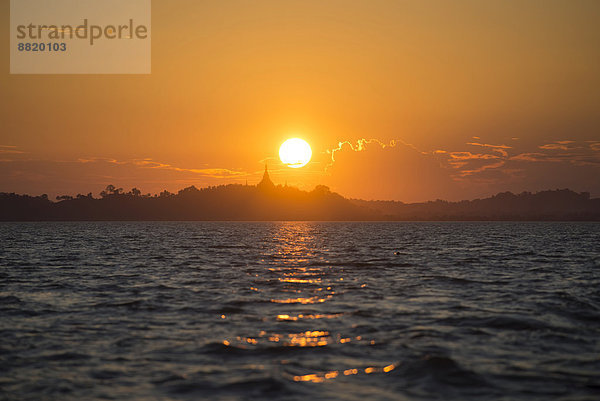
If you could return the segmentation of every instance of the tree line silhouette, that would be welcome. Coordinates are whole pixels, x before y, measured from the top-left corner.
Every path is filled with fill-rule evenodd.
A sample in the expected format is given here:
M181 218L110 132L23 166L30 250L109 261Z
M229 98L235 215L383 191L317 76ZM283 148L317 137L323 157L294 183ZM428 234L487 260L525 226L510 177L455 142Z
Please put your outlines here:
M0 193L0 221L41 221L174 220L209 220L213 221L230 220L250 221L289 220L376 221L413 220L579 220L600 221L600 199L591 199L588 192L577 193L568 189L516 194L505 192L483 199L455 202L440 200L411 204L395 201L369 201L345 198L321 185L310 191L279 185L266 187L231 184L198 189L193 185L174 193L165 190L157 194L144 194L136 187L127 192L110 184L95 198L92 194L72 196L67 195L57 196L55 201L50 200L47 195L34 196L11 193Z

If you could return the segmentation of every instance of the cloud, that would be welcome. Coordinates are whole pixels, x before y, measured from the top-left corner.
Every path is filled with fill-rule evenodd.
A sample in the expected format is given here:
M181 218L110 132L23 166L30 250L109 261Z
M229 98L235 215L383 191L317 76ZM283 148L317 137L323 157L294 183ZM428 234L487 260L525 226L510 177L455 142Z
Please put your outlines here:
M396 147L398 145L402 145L411 148L416 151L419 152L414 145L407 143L402 140L398 139L393 139L386 143L383 141L376 139L369 139L361 138L354 142L350 141L343 141L339 142L337 147L332 149L328 149L326 152L331 155L331 163L329 166L333 165L335 162L335 153L344 150L350 150L356 152L360 152L366 150L368 145L376 145L383 149Z
M469 150L447 150L439 149L433 152L443 164L453 168L451 175L455 181L465 182L465 177L474 176L484 171L503 167L508 156L508 151L513 147L505 145L498 145L476 142L467 142L465 146L480 148L479 152L475 153Z
M505 165L505 161L501 161L490 164L486 164L481 166L480 167L469 170L464 169L460 171L460 176L463 177L470 176L484 171L490 169L496 169L501 167Z
M158 162L151 159L136 159L131 162L136 165L143 168L160 169L197 174L205 177L216 178L246 177L253 174L242 171L223 168L183 168L164 163Z
M149 158L126 160L119 160L111 158L95 157L91 157L87 158L80 158L76 160L80 163L105 163L117 165L129 165L141 168L156 169L195 174L205 177L216 178L220 179L225 178L251 176L255 173L249 173L239 170L234 170L223 168L184 168L175 166L167 163L159 162Z
M576 146L567 146L573 143L575 142L573 141L566 140L564 141L558 141L551 143L546 144L539 146L540 149L549 150L565 150L574 149L578 147Z
M592 151L596 152L600 152L600 142L595 142L591 141L590 143L589 141L589 147Z
M399 139L386 142L376 139L363 139L355 141L347 141L339 142L338 146L328 151L331 156L331 164L327 167L326 183L334 190L346 196L367 199L393 199L407 201L421 201L429 199L446 198L452 195L457 189L457 185L452 179L447 168L442 165L433 155L419 150L414 146Z
M534 152L524 152L511 157L510 159L514 161L520 161L534 163L559 163L577 165L586 165L591 166L600 165L600 142L593 141L583 142L578 142L570 140L562 140L553 142L538 146L538 150Z
M432 151L423 151L399 139L387 142L376 139L360 139L356 141L343 141L330 151L331 163L328 168L331 186L343 194L350 194L355 197L362 197L410 201L439 198L448 199L463 199L472 196L482 196L508 190L518 191L568 187L577 190L584 190L600 195L600 183L597 179L600 162L600 141L581 142L566 140L545 143L528 147L520 144L519 149L505 144L493 144L480 141L467 143L461 148L447 149L439 148Z
M499 145L485 144L474 142L470 142L466 144L469 145L474 146L478 146L491 149L491 150L500 154L505 157L508 156L508 152L505 150L509 149L513 149L512 148L511 146L503 145Z
M535 152L533 153L522 153L518 155L511 157L511 160L516 161L526 161L530 162L547 161L560 161L559 159L549 160L548 155L547 155L543 153Z
M599 194L600 190L598 180L593 178L598 174L597 169L600 165L600 152L594 150L596 141L586 143L569 140L563 140L546 143L528 149L522 147L518 150L511 146L469 142L465 145L482 147L489 150L489 152L473 154L466 152L452 152L438 153L447 157L447 163L456 169L455 179L471 186L483 185L489 188L489 192L495 192L503 190L537 190L561 187L567 187L577 190L584 190Z
M95 163L102 162L116 164L125 164L128 162L124 161L119 161L115 159L98 157L91 157L89 158L80 158L76 160L80 163Z
M0 145L0 154L25 154L26 152L18 150L17 147L18 146L8 145Z
M522 171L527 168L518 163L560 163L578 165L594 165L600 163L600 142L592 141L587 144L570 140L562 140L536 146L534 150L518 151L512 146L473 142L466 143L467 146L480 147L488 151L475 153L465 150L448 150L438 149L433 153L446 160L444 162L456 170L455 178L474 176L484 171L494 169L504 169L512 171Z
M471 145L476 146L486 147L494 149L509 149L513 148L511 146L503 145L499 145L485 144L474 142L468 142L467 145Z
M451 159L460 160L479 160L483 159L485 160L490 159L494 159L498 158L497 156L488 154L474 154L470 152L466 151L462 152L444 152L450 155Z

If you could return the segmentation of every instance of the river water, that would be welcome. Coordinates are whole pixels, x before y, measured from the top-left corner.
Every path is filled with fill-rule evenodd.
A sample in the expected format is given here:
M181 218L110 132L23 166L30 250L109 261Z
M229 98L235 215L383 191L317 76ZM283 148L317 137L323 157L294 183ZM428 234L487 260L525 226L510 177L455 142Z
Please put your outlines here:
M14 400L396 400L453 399L460 400L600 400L600 223L353 223L283 222L263 223L137 222L0 223L0 398Z

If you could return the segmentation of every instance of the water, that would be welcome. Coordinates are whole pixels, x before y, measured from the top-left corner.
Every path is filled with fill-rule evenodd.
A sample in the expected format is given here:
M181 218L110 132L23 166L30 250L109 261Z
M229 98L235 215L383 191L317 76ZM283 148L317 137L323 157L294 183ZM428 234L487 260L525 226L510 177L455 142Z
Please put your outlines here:
M139 400L409 400L421 399L534 400L600 400L600 223L202 223L0 223L0 398L14 400L73 400L116 399Z

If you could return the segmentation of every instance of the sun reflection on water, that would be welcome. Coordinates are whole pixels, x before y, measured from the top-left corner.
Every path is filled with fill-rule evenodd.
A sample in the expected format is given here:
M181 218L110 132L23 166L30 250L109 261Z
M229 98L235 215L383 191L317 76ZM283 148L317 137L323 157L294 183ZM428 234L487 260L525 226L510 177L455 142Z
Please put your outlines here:
M343 315L343 313L334 313L332 314L300 314L293 316L286 314L279 314L276 319L282 321L297 321L303 319L331 319L336 318Z
M370 366L363 369L354 368L350 369L342 370L336 370L325 372L308 374L304 375L297 375L293 376L293 380L299 382L306 382L321 383L327 380L337 378L341 374L345 376L356 375L361 374L388 373L395 369L397 365L395 364L390 364L382 367Z
M329 301L347 291L347 287L362 288L366 286L343 280L344 268L330 264L327 254L331 251L325 244L314 223L280 223L272 233L270 238L265 238L265 252L261 261L263 270L252 269L253 286L249 288L255 300L269 305L267 314L257 317L266 325L257 335L249 333L229 338L223 341L224 346L253 350L276 349L280 347L319 350L335 350L341 347L349 350L353 347L371 346L375 344L375 339L366 339L361 335L339 332L339 320L348 312L328 309ZM339 377L380 373L385 374L395 369L396 364L373 365L372 361L360 367L352 367L336 370L326 370L304 374L288 372L283 375L296 382L308 382L319 383ZM348 364L348 360L339 360L340 363Z
M304 297L293 298L281 299L273 299L269 300L273 303L288 304L293 304L297 303L302 304L309 304L322 303L332 298L332 294L323 297L315 296L306 298Z
M375 344L373 340L367 341L363 341L363 336L345 337L339 334L332 335L329 331L319 331L321 330L289 333L268 333L263 330L258 336L252 337L237 336L234 340L224 340L223 344L227 346L234 346L240 348L246 348L247 344L254 345L259 345L268 346L269 343L280 343L277 345L288 347L307 347L324 346L332 344L346 344L352 342L363 342L371 345Z

